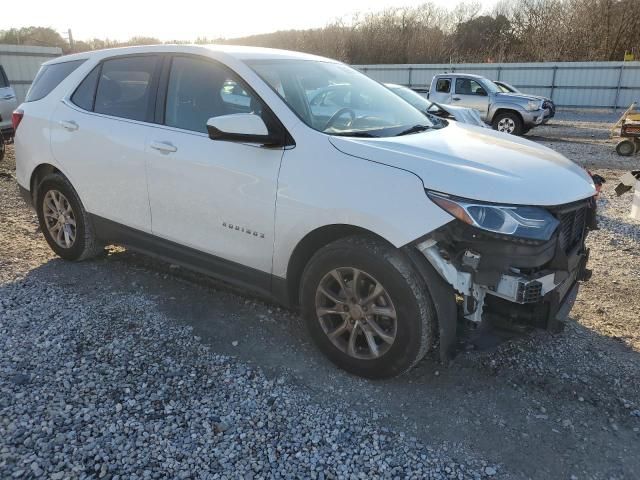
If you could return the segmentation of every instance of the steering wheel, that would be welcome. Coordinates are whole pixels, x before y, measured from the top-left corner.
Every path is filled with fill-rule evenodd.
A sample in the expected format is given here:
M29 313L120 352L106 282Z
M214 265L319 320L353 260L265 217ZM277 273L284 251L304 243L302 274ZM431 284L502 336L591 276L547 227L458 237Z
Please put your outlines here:
M326 130L333 125L333 123L345 113L349 113L350 117L351 117L347 125L347 126L351 126L351 124L356 120L356 115L354 111L350 108L344 107L335 112L330 118L325 125L324 130Z

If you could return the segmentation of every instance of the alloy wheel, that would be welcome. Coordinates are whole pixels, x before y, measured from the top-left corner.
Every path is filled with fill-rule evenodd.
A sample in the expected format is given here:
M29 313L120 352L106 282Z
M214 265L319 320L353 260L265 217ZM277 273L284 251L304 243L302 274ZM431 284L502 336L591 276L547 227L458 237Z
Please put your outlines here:
M498 131L508 133L510 134L514 132L516 126L514 120L510 118L506 117L499 120L497 128Z
M51 189L47 191L43 199L43 213L46 227L51 237L59 247L67 249L71 248L75 242L77 231L75 215L71 206L68 200L60 191Z
M389 294L381 283L364 271L350 267L343 267L332 270L323 277L317 288L315 305L317 317L325 334L336 347L353 358L369 360L378 358L384 355L394 343L397 330L397 312Z

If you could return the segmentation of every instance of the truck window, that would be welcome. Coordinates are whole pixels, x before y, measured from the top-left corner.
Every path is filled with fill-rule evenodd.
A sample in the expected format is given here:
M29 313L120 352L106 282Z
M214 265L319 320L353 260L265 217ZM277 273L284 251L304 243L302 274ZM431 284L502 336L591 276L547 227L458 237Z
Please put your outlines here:
M486 92L482 86L477 82L473 80L464 78L456 78L456 84L455 88L457 94L468 95L486 95Z
M446 78L442 78L437 80L436 87L436 92L445 93L449 93L450 91L451 83L451 79Z

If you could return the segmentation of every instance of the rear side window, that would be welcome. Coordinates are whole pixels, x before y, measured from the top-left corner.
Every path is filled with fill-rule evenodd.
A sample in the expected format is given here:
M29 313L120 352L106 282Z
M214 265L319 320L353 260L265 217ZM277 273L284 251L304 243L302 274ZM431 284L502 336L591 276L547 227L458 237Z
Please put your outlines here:
M103 63L95 98L94 112L117 117L142 121L146 121L152 118L153 112L154 87L157 67L160 59L156 56L138 56L108 60Z
M71 101L76 105L86 110L91 111L93 110L94 99L101 66L97 65L91 72L80 84L72 96Z
M30 102L40 100L46 96L86 60L72 61L47 65L41 67L36 76L26 96L25 102Z
M2 65L0 65L0 88L4 88L9 86L8 78L7 77Z
M436 92L444 93L448 93L450 92L451 84L451 79L442 78L437 80L436 87Z

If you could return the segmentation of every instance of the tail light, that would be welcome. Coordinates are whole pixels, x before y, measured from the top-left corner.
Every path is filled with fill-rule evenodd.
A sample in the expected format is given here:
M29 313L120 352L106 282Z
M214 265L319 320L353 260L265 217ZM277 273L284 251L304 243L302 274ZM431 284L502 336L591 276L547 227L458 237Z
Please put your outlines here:
M12 126L15 134L19 125L23 119L24 113L22 110L19 109L12 112Z

